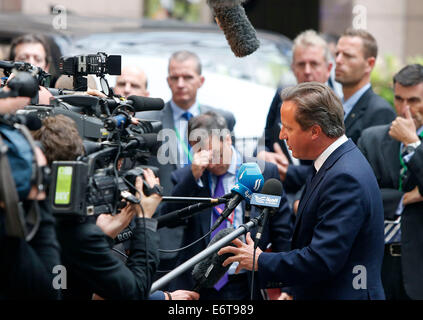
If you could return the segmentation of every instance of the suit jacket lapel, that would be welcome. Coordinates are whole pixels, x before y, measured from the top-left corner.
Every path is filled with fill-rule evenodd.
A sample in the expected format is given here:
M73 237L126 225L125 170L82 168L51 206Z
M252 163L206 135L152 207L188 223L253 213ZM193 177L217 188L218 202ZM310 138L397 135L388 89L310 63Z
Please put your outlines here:
M356 119L361 117L361 116L366 110L368 106L368 101L372 93L373 93L372 88L369 88L361 97L354 106L349 114L345 120L345 124L346 130L347 132L354 123L355 123Z
M317 190L317 187L322 180L325 175L327 170L346 152L350 150L355 147L355 146L351 140L348 140L334 151L324 163L312 180L311 174L308 178L306 183L306 187L301 198L298 210L294 229L293 238L293 243L296 238L304 211L307 205L308 201L312 198L312 194Z

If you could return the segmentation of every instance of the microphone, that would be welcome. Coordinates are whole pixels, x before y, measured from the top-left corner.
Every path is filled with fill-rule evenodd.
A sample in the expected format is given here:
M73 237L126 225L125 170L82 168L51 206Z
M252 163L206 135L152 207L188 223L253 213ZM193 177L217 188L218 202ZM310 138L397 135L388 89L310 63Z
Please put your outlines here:
M243 57L251 54L259 48L260 44L259 40L257 39L256 32L247 17L244 8L240 5L247 0L207 0L207 2L217 20L218 25L222 29L227 40L235 56L239 57Z
M217 204L225 203L229 200L224 197L228 195L225 195L219 198L196 197L188 197L168 196L163 196L161 201L163 202L167 202L178 203L178 202L185 203L190 203L194 202L198 203Z
M254 247L257 248L257 247L262 235L265 224L266 225L269 215L273 213L276 208L279 208L281 197L283 190L282 183L277 179L272 178L266 181L260 194L256 193L252 195L251 204L263 208L262 214L263 218L259 223L258 231L257 231L254 243Z
M217 199L212 199L218 201L214 203L210 201L206 203L198 203L166 214L161 216L156 219L158 223L157 228L159 229L163 227L173 227L177 225L181 220L192 217L195 214L202 210L219 204L223 202L227 202L233 194L229 193Z
M199 292L203 288L212 288L228 270L230 265L223 267L222 264L226 259L234 254L228 253L219 256L216 251L214 254L209 256L205 259L195 265L192 274L194 281L195 279L196 285L192 291ZM208 245L209 247L221 239L234 231L235 230L231 228L227 228L219 231L213 238ZM232 242L227 245L235 246Z
M136 148L146 148L152 150L156 147L157 147L157 133L145 133L145 134L134 136L131 139L124 147L124 150L128 150Z
M148 111L159 111L163 109L164 107L164 103L163 99L159 98L154 98L138 96L133 95L128 97L128 100L132 101L132 105L137 112Z
M244 198L248 203L252 196L253 191L257 192L261 190L264 179L261 173L260 169L256 163L244 163L240 168L237 178L238 181L232 189L231 191L232 195L227 205L210 230L213 231L225 220Z

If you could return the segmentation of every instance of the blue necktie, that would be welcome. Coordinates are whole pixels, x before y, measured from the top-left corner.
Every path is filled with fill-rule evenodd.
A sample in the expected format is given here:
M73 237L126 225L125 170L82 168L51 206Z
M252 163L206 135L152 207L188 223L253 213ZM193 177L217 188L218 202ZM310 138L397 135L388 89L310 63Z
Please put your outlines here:
M184 113L183 112L182 117L188 121L193 117L192 113L191 113L188 111Z
M213 194L213 198L217 198L222 196L225 194L224 191L223 179L225 175L225 174L220 176L216 176L216 184L215 189ZM219 217L221 212L224 210L225 204L221 204L217 206L216 205L213 209L212 218L212 225L215 225L214 224ZM221 279L214 285L214 287L218 292L228 281L228 273L225 273ZM216 230L213 231L211 235L211 239L221 230L226 228L226 221L223 221Z

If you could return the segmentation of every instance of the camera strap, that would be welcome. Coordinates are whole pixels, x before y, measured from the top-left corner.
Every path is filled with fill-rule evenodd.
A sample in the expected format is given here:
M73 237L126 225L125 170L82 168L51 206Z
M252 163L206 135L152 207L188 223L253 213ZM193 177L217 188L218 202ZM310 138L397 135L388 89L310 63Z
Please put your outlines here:
M0 183L4 194L0 194L0 201L4 201L6 212L6 219L5 223L6 231L6 235L18 237L30 241L35 235L38 230L41 220L41 216L38 201L34 200L29 200L29 209L24 211L23 204L19 199L16 187L15 182L12 176L11 170L7 156L7 148L0 136L1 161ZM42 168L37 164L36 155L36 146L32 136L26 126L14 123L14 127L19 130L28 142L32 150L33 154L31 185L35 185L38 191L43 191L43 175Z
M0 134L0 202L2 207L4 207L5 215L5 232L6 236L18 237L19 238L25 238L27 233L26 230L23 206L19 199L14 180L12 176L11 170L7 156L7 151L8 149L6 145L3 141Z

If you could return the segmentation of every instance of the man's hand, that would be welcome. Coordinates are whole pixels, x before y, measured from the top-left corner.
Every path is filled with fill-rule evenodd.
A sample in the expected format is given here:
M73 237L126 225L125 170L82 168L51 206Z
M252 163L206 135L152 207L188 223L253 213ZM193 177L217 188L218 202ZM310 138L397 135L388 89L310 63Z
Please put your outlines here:
M414 203L421 202L423 201L423 197L420 193L418 187L416 186L413 190L404 194L403 201L403 205L405 206Z
M209 164L211 160L212 154L209 150L201 150L201 151L194 153L191 168L192 173L195 179L196 180L200 179Z
M137 197L141 200L141 204L144 211L143 213L139 205L135 205L137 212L137 216L139 217L152 218L156 210L162 199L162 197L155 193L147 197L143 192L143 180L141 176L136 178L136 188L140 193L137 192ZM155 185L160 183L158 178L156 178L152 170L147 168L148 169L144 169L144 176L147 183L151 188Z
M278 143L274 143L273 147L275 152L273 152L261 151L257 156L259 159L274 163L277 166L279 174L281 181L284 181L286 177L287 169L288 171L289 162Z
M136 212L134 205L130 204L123 208L120 213L113 216L110 214L103 214L99 215L97 219L96 224L106 235L113 239L122 231L128 226L131 220L134 216Z
M401 117L397 117L392 123L389 131L389 135L394 139L401 142L406 146L411 143L418 142L420 138L417 136L415 123L412 117L409 107L406 107L405 114L405 118Z
M200 295L197 292L184 290L178 290L170 293L172 298L172 300L199 300ZM168 298L166 294L165 296L166 298L164 299L168 300Z
M277 300L293 300L293 297L290 295L284 292L282 292L280 296L279 296Z
M254 242L251 237L251 233L247 233L246 238L246 244L239 240L238 238L231 242L237 247L229 246L223 248L218 251L218 256L227 253L231 253L235 255L225 260L222 265L224 267L234 262L240 262L235 272L237 274L243 269L247 270L252 271L253 266L253 262ZM258 260L259 256L262 252L259 246L256 250L255 261L255 271L259 270L258 269Z

